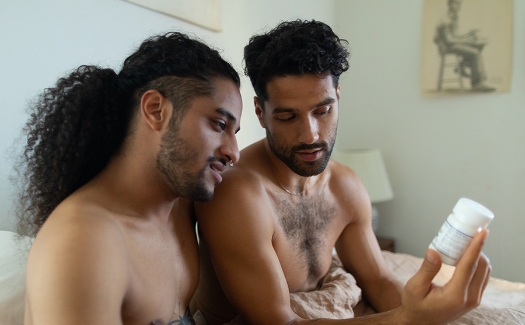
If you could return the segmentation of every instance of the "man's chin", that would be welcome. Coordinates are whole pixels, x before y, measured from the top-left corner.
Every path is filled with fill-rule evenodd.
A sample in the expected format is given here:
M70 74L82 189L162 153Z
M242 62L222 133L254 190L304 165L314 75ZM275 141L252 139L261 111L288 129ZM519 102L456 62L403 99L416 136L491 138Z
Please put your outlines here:
M213 197L213 192L211 195L205 196L194 196L190 198L190 200L203 203L210 201Z
M288 167L295 173L300 176L305 177L310 177L315 176L321 173L325 170L327 164L323 163L321 163L321 164L317 162L318 163L308 164L307 165L303 164L302 163L300 167L297 163L292 166Z
M211 200L213 198L214 194L214 187L211 191L203 187L198 187L186 195L183 195L185 198L193 201L202 202L207 202Z

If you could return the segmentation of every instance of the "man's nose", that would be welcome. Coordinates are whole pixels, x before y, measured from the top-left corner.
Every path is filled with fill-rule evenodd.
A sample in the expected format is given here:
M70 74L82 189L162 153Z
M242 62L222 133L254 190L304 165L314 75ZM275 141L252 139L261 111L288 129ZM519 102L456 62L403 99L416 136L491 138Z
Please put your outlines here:
M312 118L307 118L299 127L299 135L298 140L300 143L311 144L315 143L319 139L318 124L316 120Z
M221 148L221 154L227 157L228 163L236 163L238 162L240 158L240 154L236 137L234 134L233 136L229 137L228 136L228 140Z

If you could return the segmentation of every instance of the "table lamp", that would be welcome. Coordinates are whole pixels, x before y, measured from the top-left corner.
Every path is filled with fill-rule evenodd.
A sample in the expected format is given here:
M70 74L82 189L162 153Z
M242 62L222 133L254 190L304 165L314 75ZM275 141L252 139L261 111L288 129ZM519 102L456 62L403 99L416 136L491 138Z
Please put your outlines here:
M383 159L379 149L351 149L334 152L331 157L340 163L349 167L355 171L363 183L370 197L372 205L372 228L376 234L379 222L379 214L377 208L372 204L391 200L393 197L393 193Z

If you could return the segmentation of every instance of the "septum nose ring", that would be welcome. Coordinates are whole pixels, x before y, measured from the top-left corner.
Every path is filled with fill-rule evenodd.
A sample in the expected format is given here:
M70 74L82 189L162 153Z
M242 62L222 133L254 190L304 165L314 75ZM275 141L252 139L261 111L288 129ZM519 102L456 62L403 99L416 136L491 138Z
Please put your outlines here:
M233 162L231 159L229 163L230 167L233 167Z

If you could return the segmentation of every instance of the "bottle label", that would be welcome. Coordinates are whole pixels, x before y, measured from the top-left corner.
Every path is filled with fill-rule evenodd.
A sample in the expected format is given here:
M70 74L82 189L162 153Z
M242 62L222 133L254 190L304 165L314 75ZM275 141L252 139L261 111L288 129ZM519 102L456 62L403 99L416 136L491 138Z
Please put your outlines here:
M472 239L473 237L466 234L453 227L447 220L443 225L433 240L432 244L437 251L442 254L452 259L457 260L459 259Z

